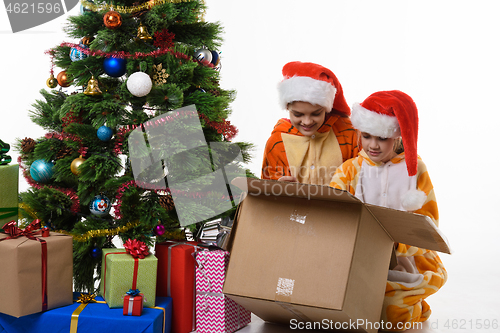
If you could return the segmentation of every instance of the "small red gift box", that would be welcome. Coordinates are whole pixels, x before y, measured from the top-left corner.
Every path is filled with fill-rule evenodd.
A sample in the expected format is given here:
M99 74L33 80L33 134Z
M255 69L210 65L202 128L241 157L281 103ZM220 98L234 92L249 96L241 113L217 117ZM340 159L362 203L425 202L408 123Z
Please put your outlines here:
M143 296L144 295L140 294L138 296L134 296L128 295L124 296L123 316L124 315L141 316L143 308Z

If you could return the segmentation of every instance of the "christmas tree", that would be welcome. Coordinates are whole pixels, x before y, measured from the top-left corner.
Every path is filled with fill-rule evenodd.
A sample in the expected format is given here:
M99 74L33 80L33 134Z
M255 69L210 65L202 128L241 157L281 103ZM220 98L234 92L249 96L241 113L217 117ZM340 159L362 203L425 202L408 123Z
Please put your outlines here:
M100 278L101 248L113 247L114 236L122 240L137 239L152 247L155 242L167 239L185 239L187 230L196 235L204 222L217 218L233 216L238 195L230 185L230 179L244 171L242 163L248 162L251 143L230 143L238 131L227 119L231 112L230 105L234 98L234 91L224 90L219 86L220 66L219 49L222 43L220 23L205 22L203 17L206 6L203 0L170 0L95 2L81 0L81 15L70 17L64 32L77 42L65 42L47 50L51 63L47 84L52 91L42 90L43 99L37 100L30 115L31 119L47 131L44 137L18 139L17 148L20 152L19 163L31 188L20 194L20 216L25 224L37 218L49 229L73 235L74 283L76 291L93 292ZM214 182L222 186L213 187Z

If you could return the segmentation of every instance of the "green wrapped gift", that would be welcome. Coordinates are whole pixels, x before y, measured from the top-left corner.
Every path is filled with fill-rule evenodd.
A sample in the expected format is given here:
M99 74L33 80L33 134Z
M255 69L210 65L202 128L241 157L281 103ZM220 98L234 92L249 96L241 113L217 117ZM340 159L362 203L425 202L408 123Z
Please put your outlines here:
M123 296L131 289L139 289L145 298L144 307L150 307L155 306L156 290L157 264L157 258L152 254L147 255L144 259L136 259L131 255L126 253L126 249L102 249L102 268L100 293L110 308L123 308Z
M18 185L19 165L16 164L12 165L0 165L0 184L2 188L0 192L0 228L8 222L13 220L17 221L18 217Z

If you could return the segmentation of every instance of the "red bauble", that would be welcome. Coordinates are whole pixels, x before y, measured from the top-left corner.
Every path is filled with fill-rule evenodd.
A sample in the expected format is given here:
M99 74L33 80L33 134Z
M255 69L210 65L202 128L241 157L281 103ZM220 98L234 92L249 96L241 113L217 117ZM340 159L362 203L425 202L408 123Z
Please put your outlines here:
M103 19L105 26L111 29L115 29L120 27L122 24L122 18L120 14L118 12L114 11L109 11L104 15Z
M58 84L62 87L67 87L71 84L71 80L69 80L67 75L66 71L61 71L57 76L57 80Z

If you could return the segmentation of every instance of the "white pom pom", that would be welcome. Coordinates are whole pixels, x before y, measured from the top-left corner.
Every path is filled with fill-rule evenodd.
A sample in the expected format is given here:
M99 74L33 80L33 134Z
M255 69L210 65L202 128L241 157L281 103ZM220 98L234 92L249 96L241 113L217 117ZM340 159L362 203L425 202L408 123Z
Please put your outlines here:
M127 83L127 88L131 94L137 97L142 97L147 95L151 90L152 86L152 82L150 76L143 72L135 72L128 78Z
M427 198L427 195L422 191L415 189L408 191L402 198L401 206L407 211L415 211L421 208L425 202Z

